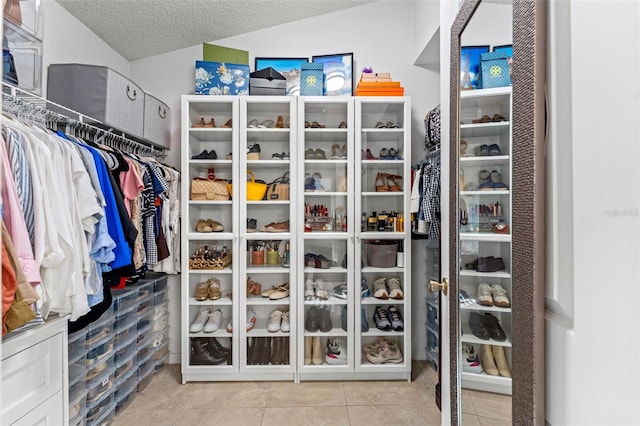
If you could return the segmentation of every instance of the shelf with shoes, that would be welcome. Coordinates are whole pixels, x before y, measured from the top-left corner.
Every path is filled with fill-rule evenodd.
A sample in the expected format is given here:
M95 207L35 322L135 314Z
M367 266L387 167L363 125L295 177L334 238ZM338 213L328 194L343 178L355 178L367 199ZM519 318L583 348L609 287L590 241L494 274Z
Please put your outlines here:
M349 378L348 374L354 372L354 305L353 242L355 221L353 192L354 172L354 100L350 97L298 97L298 133L300 156L305 155L300 163L297 213L299 220L297 228L299 269L296 281L301 283L297 298L299 316L297 326L299 331L298 352L298 380L343 380Z
M296 327L292 326L296 317L296 279L297 265L291 261L297 253L294 230L297 222L296 211L297 165L291 159L297 158L297 142L296 97L278 96L240 97L239 142L240 150L239 157L240 207L239 214L240 224L239 240L243 253L239 262L238 279L240 284L238 297L239 365L241 375L256 380L295 380ZM256 187L249 180L263 184L264 197L254 193ZM273 185L280 185L279 190L272 190Z
M460 180L459 184L460 208L459 240L461 267L459 284L460 288L460 312L463 348L474 351L479 361L478 366L465 368L465 353L462 354L463 364L462 384L464 388L511 394L510 371L503 376L494 365L493 350L501 361L511 365L511 343L513 335L511 295L512 281L511 270L512 256L511 235L512 207L511 168L511 87L460 92Z
M355 282L360 283L360 290L355 296L355 328L355 362L356 372L365 376L370 374L391 379L411 379L411 316L410 235L408 227L404 227L404 218L409 217L410 173L410 98L373 97L364 99L357 98L355 105L355 153L361 157L355 168L355 217L359 219L355 232L354 260Z

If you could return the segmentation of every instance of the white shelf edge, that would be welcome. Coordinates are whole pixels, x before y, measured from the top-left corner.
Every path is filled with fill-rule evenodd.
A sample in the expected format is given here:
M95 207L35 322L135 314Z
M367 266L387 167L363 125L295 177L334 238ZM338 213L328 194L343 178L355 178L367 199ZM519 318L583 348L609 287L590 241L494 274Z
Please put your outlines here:
M509 95L512 93L512 86L505 86L499 87L486 89L468 90L464 90L460 91L460 99L468 99L480 97L488 97L492 96Z
M509 195L510 191L508 190L487 190L483 191L481 190L477 190L475 191L460 191L459 195L464 196L483 195Z
M303 237L305 240L328 239L334 239L338 240L343 239L348 239L352 235L348 232L336 231L318 231L314 232L305 232Z
M488 234L472 233L460 233L459 236L461 241L472 241L495 242L511 242L511 234L492 234L486 233Z
M233 201L229 200L188 200L188 204L191 205L231 205Z
M306 191L304 192L305 196L327 196L325 197L334 196L347 196L349 192L340 192L320 191Z
M480 163L489 162L508 162L510 158L510 155L498 155L496 156L463 156L459 158L461 163L472 163L476 162Z
M364 196L383 196L381 197L390 196L403 196L405 192L401 191L383 191L379 192L362 192L361 195Z
M477 303L470 304L460 304L460 310L479 311L491 312L502 313L511 313L513 309L509 308L503 308L492 306L487 306L481 305Z
M507 334L506 340L501 342L493 339L484 340L474 336L468 324L461 324L462 329L464 333L461 337L461 342L476 344L485 344L497 346L511 347L512 345L509 334Z
M472 270L464 270L464 269L460 271L460 276L474 277L495 278L504 278L509 279L511 278L511 274L503 271L493 272L494 273L479 272Z
M189 240L197 241L208 240L232 240L235 234L228 232L220 232L202 233L198 233L190 232L192 233L187 233L186 238Z

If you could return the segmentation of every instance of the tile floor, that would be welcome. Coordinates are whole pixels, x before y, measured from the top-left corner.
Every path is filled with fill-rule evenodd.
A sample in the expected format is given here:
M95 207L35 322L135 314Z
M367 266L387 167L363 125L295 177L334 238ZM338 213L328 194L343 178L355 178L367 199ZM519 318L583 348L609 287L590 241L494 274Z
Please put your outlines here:
M413 361L413 381L311 382L297 383L287 382L192 382L180 385L180 365L169 365L157 373L150 385L136 396L132 403L114 419L112 426L215 425L368 425L440 425L440 413L434 402L434 387L438 376L425 361ZM498 426L511 424L511 397L468 390L463 390L463 426L489 425Z

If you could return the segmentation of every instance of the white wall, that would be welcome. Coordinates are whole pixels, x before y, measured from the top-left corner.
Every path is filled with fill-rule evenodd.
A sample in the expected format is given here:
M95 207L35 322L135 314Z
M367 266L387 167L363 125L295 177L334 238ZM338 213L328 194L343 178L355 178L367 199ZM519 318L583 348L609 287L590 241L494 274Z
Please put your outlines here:
M549 175L555 184L548 198L555 202L549 216L553 238L548 241L554 262L548 276L546 336L547 344L546 418L549 425L640 425L640 364L637 359L640 352L640 244L640 87L637 76L640 63L640 5L637 1L599 2L550 2L550 12L563 14L552 29L550 60L551 137L548 143Z
M210 42L214 44L250 51L251 70L255 57L307 57L335 53L354 52L354 82L358 82L362 67L373 67L376 72L389 71L394 80L401 82L407 96L412 97L412 157L417 160L424 156L424 115L439 102L439 74L433 71L422 69L412 65L415 58L414 45L414 22L421 23L414 10L414 2L410 0L383 1L378 2L322 16ZM165 54L130 62L131 79L167 103L172 108L172 150L167 160L178 167L180 152L180 95L194 93L194 61L202 59L202 46L198 45ZM414 328L414 359L423 359L426 341L424 329L425 319L424 296L414 301L413 308ZM171 316L171 344L172 362L177 362L179 349L179 286L170 284L170 309L176 314ZM424 276L414 280L414 289L424 290ZM424 250L418 251L424 262Z
M129 75L129 62L73 16L53 0L42 0L44 17L43 76L43 89L42 94L46 97L47 66L52 63L82 63L107 66L127 76Z

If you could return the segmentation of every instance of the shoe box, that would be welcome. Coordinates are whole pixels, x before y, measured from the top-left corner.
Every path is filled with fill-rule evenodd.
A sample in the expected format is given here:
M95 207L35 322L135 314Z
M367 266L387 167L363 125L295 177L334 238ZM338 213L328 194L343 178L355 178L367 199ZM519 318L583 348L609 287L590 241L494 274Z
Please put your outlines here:
M70 425L100 425L108 423L112 417L122 412L133 400L137 392L147 387L153 378L154 372L161 369L168 361L169 353L167 276L149 273L145 279L123 289L112 289L113 306L103 314L100 319L80 331L69 336L69 377Z

